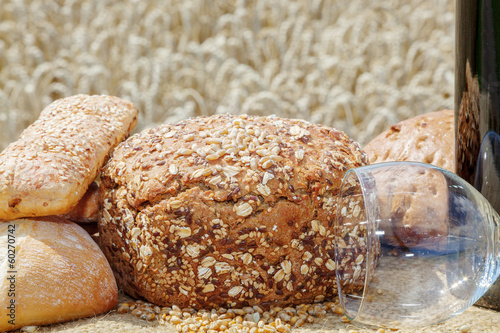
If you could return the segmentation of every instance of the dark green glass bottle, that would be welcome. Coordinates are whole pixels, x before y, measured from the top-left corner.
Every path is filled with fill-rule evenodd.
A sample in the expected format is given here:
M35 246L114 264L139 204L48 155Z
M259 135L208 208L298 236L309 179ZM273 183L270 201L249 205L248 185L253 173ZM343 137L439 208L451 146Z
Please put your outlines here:
M456 48L455 89L456 161L456 173L473 185L487 198L495 209L500 213L500 0L456 0ZM500 310L500 278L493 285L489 290L476 304L491 309Z

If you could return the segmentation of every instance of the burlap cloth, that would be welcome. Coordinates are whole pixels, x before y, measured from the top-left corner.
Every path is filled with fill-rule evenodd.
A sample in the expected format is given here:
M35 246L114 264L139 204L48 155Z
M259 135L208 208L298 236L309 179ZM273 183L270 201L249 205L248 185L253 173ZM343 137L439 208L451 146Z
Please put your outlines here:
M227 0L139 1L89 0L85 1L1 0L0 8L0 149L15 140L23 129L35 120L42 108L55 99L79 93L115 95L133 101L141 111L136 132L162 122L172 122L192 116L224 113L275 114L282 117L301 118L341 129L363 145L391 124L425 112L453 108L454 62L454 1L442 0L373 1L359 0L264 0L236 1ZM101 316L36 329L40 332L174 332L173 327L140 320L130 314L122 315L112 311ZM500 332L500 313L474 307L441 325L425 329L402 332ZM329 315L294 331L301 332L375 332L342 322L339 315ZM120 302L127 297L120 294Z

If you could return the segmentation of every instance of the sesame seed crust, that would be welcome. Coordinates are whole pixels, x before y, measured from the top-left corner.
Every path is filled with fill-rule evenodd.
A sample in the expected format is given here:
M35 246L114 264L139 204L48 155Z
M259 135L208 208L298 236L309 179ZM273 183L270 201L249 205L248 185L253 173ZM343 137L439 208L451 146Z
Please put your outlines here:
M78 95L54 101L43 110L37 120L23 131L19 139L8 146L0 154L0 219L13 219L21 217L40 216L63 214L71 210L83 196L105 162L110 150L126 138L137 122L138 110L132 103L110 96L99 96Z
M335 296L334 225L336 213L336 196L344 174L349 169L367 164L366 155L354 141L338 130L300 120L242 115L225 115L192 118L176 124L164 124L132 136L117 147L101 174L99 226L101 244L122 289L133 297L143 298L158 305L200 308L237 307L258 305L265 308L320 301Z

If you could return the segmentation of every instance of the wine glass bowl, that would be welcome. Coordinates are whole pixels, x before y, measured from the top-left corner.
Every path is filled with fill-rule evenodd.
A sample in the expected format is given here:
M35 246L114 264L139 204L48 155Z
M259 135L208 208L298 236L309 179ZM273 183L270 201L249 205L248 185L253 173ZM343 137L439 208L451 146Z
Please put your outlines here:
M340 303L348 319L367 324L390 327L418 327L436 324L462 312L483 295L499 275L499 217L486 200L469 184L455 174L428 164L413 162L391 162L372 165L350 170L346 173L338 196L337 215L335 226L336 274Z

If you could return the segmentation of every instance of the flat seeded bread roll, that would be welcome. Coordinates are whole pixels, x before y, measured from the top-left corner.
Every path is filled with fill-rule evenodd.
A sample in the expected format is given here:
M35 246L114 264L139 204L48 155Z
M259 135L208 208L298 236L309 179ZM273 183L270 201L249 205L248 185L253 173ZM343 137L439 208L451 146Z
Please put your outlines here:
M269 117L218 115L190 119L174 125L164 124L131 137L117 147L101 174L99 228L101 247L111 264L120 287L131 296L145 299L156 304L196 308L239 307L258 304L264 308L319 301L336 295L333 226L336 214L336 196L343 176L347 169L367 164L366 155L357 144L340 131L303 121ZM364 279L361 263L354 260L366 249L355 233L349 242L360 252L345 260L345 272L356 273L358 282Z
M414 161L432 164L455 173L455 160L454 149L455 145L454 132L454 114L452 110L442 110L421 115L405 120L392 126L387 130L380 134L366 145L364 149L368 156L371 164L383 162L396 161Z
M5 220L25 217L55 215L67 213L77 204L99 172L107 157L110 150L120 142L125 139L137 122L138 110L132 103L110 96L99 96L77 95L52 102L42 111L38 120L24 130L19 140L10 144L0 155L0 218Z
M116 306L118 294L116 282L108 262L97 245L85 231L72 222L50 218L36 219L21 219L0 223L0 331L10 330L26 326L51 324L96 315L109 311Z

